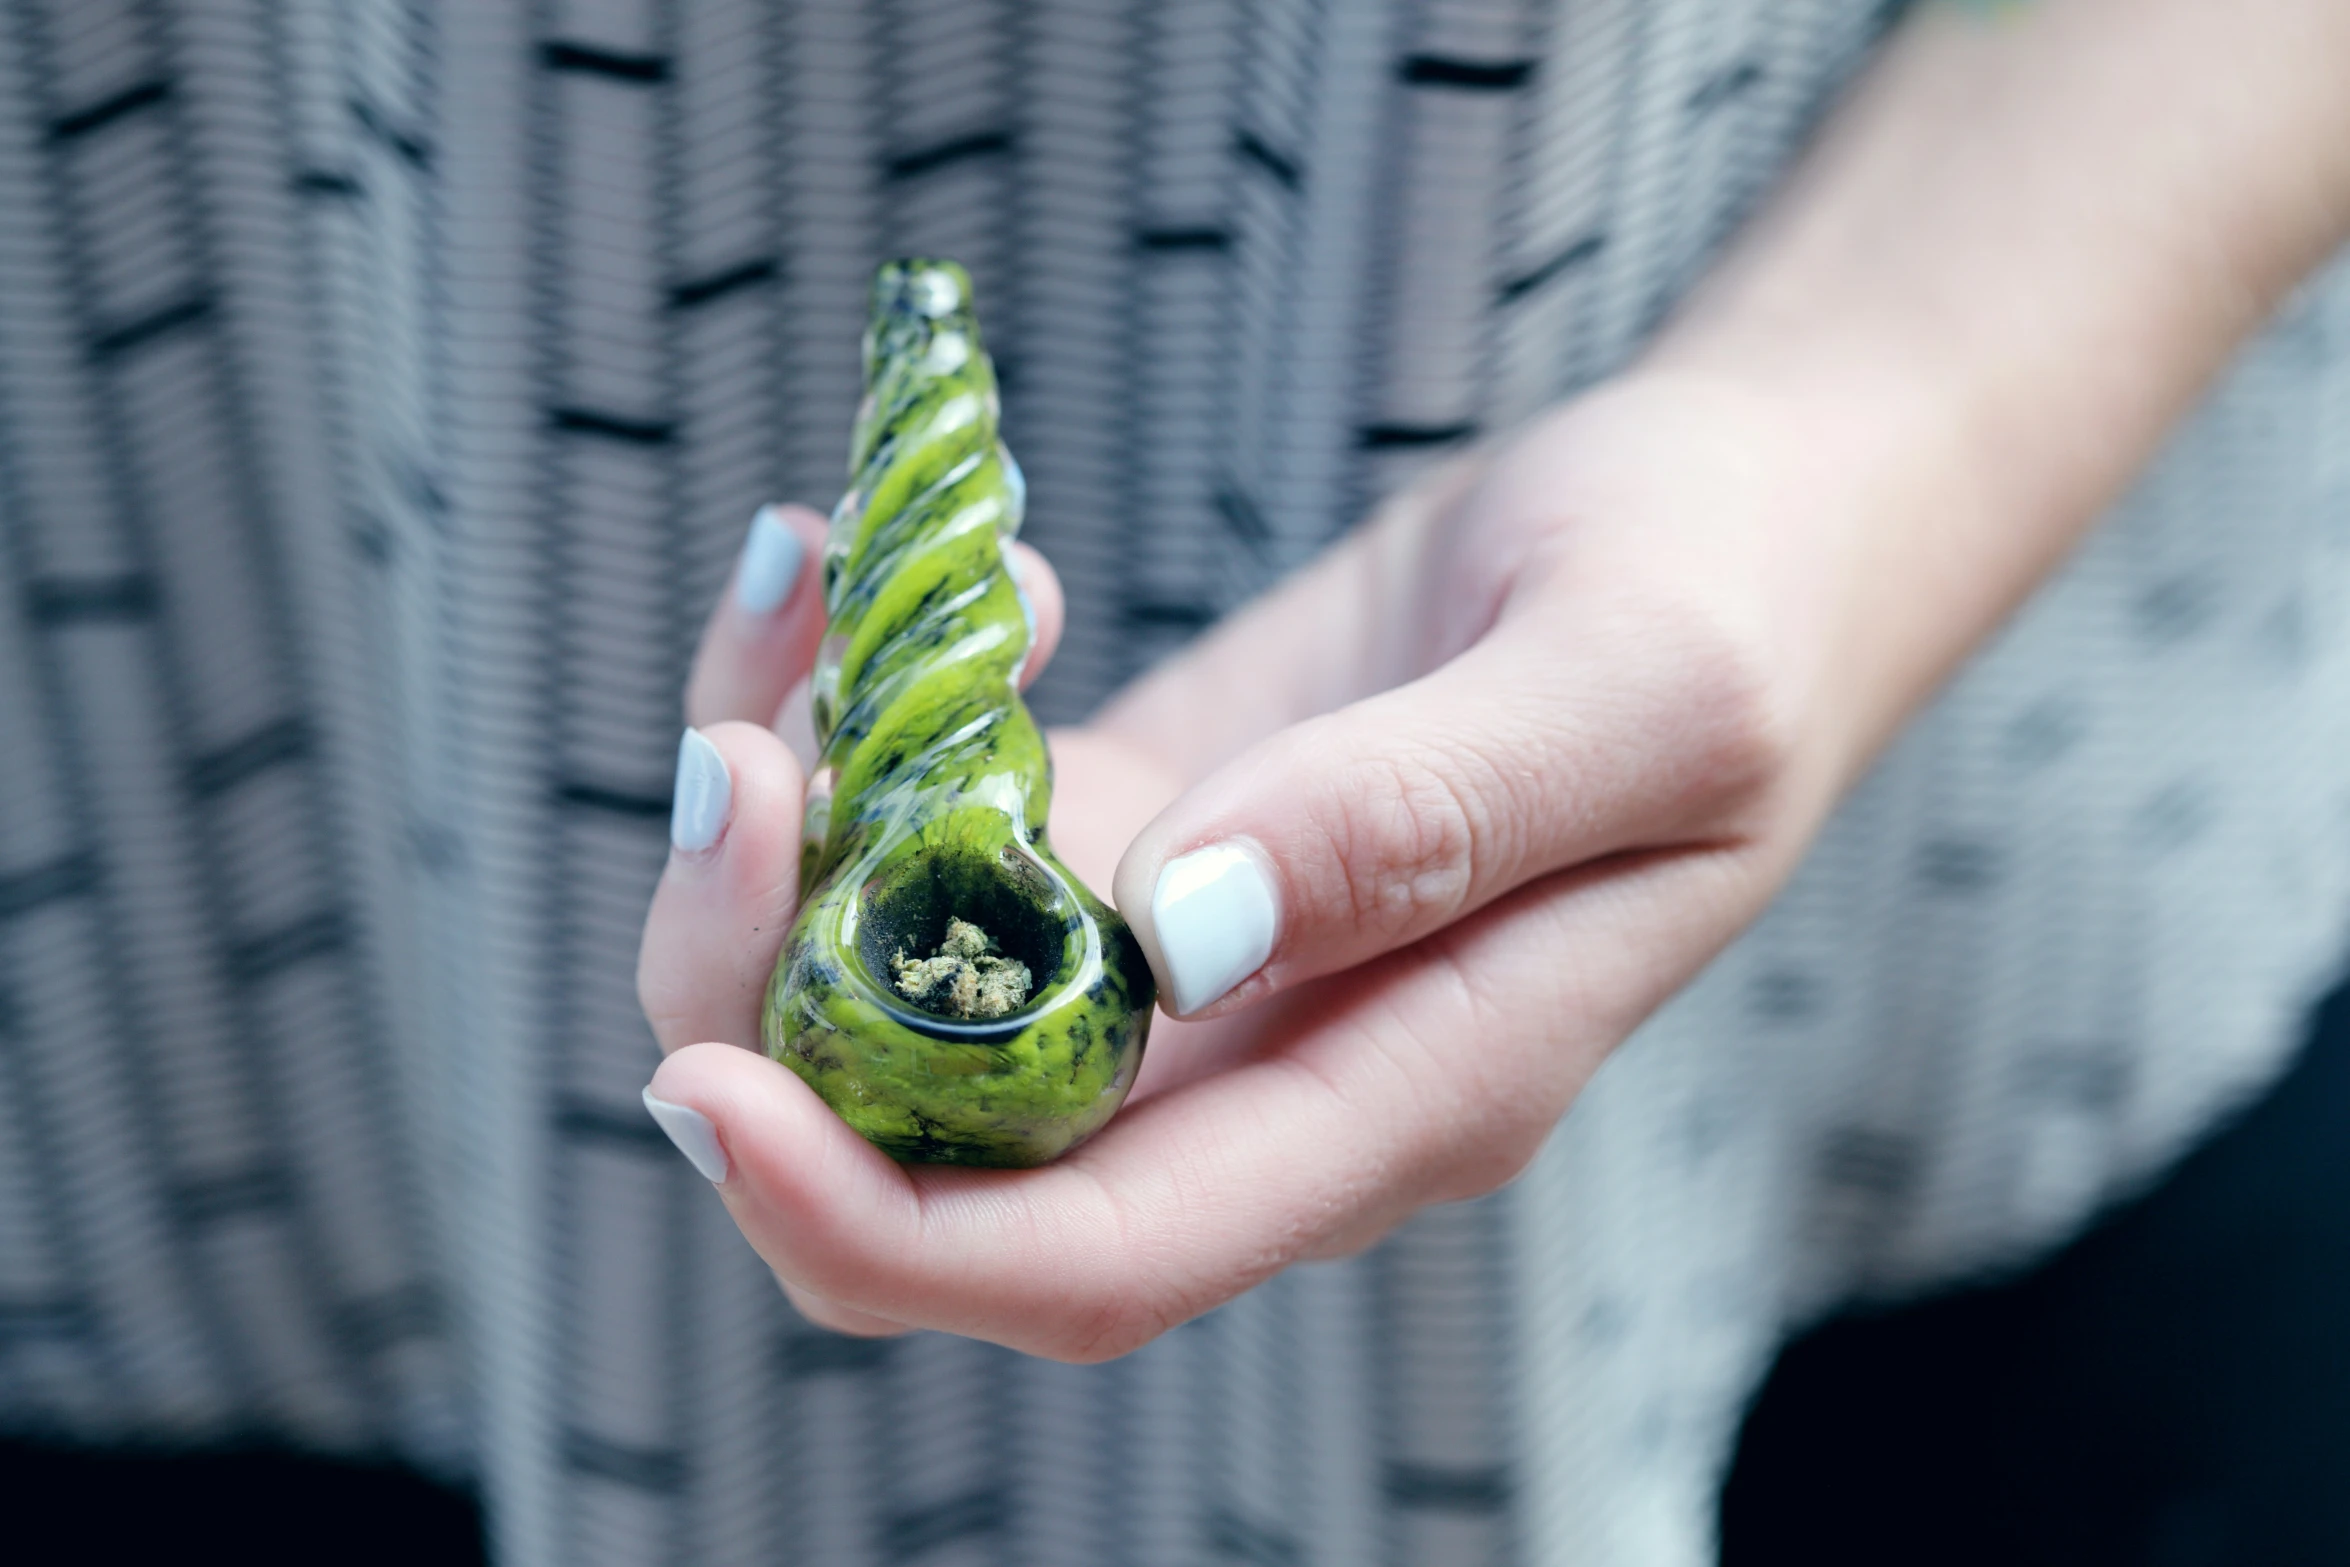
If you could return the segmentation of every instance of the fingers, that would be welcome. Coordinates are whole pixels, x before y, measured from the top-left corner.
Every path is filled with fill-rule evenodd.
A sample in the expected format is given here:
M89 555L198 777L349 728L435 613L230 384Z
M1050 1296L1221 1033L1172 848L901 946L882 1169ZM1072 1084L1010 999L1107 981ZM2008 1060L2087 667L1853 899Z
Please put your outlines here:
M892 1323L957 1332L1062 1360L1093 1361L1123 1353L1303 1258L1357 1247L1420 1205L1487 1191L1522 1167L1605 1050L1705 957L1757 895L1735 856L1703 852L1530 890L1365 974L1325 982L1290 1014L1291 1033L1258 1059L1135 1106L1073 1156L1038 1170L1011 1172L896 1165L855 1135L792 1073L762 1056L700 1044L678 1051L660 1067L652 1092L707 1117L726 1153L721 1194L747 1238L820 1320L875 1332Z
M759 1046L759 1008L766 984L795 911L804 780L798 764L774 733L756 725L729 721L687 733L681 745L671 853L655 895L639 950L639 999L665 1053L693 1041L719 1041L756 1050Z
M804 682L825 628L820 564L827 524L821 515L802 505L769 505L757 511L725 591L708 619L687 685L686 721L698 728L732 720L771 725L793 687Z
M1571 629L1541 611L1539 584L1532 605L1512 607L1481 642L1424 678L1275 734L1195 786L1138 835L1119 867L1115 898L1150 958L1169 1011L1182 1017L1241 1004L1414 943L1540 876L1626 850L1735 837L1750 824L1742 812L1771 775L1770 729L1728 644L1652 605L1609 606L1585 596Z
M1023 543L1015 542L1005 547L1005 557L1030 619L1031 647L1019 673L1019 684L1024 690L1039 677L1058 648L1065 622L1065 599L1056 573L1042 554Z
M1097 727L1054 731L1050 738L1055 782L1050 823L1050 840L1057 856L1091 888L1108 890L1120 858L1137 833L1180 792L1181 781L1162 760ZM1250 1041L1232 1027L1233 1019L1199 1026L1163 1018L1154 1024L1139 1075L1128 1099L1129 1106L1219 1068L1248 1050Z
M828 524L821 515L801 505L770 505L756 513L732 576L707 622L686 689L687 722L699 728L734 719L779 728L792 739L804 765L814 750L806 719L806 677L813 666L825 627L820 563ZM1057 576L1037 551L1015 541L1004 552L1032 621L1031 650L1020 675L1023 688L1040 674L1057 648L1064 621L1064 600Z

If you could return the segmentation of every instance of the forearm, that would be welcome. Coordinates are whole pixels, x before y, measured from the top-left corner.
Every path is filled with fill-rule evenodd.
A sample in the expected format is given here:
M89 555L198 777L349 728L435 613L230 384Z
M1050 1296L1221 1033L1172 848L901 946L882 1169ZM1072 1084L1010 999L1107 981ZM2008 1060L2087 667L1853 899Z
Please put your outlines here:
M1923 7L1828 126L1818 146L1635 372L1718 382L1772 404L1778 427L1818 436L1809 455L1864 504L1817 511L1814 536L1782 542L1843 580L1816 593L1836 624L1814 647L1807 702L1833 732L1830 771L1847 778L2059 559L2139 469L2235 347L2350 231L2350 9L2343 0L2046 0L1988 15L1936 4Z

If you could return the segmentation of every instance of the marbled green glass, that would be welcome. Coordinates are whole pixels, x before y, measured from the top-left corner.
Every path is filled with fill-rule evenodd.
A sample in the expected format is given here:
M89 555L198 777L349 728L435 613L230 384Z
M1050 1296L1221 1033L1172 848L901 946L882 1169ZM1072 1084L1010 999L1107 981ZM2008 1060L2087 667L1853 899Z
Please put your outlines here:
M802 865L802 906L767 991L763 1033L768 1052L798 1073L858 1132L899 1159L1023 1167L1053 1159L1099 1129L1122 1102L1140 1062L1156 990L1128 926L1057 861L1045 839L1051 768L1043 738L1016 689L1033 630L1000 549L1021 523L1024 481L998 437L998 396L992 365L981 345L967 274L951 261L904 260L878 270L863 350L867 393L854 425L850 488L834 512L823 568L829 628L815 674L813 708L822 753L809 787ZM994 1020L963 1020L923 1007L892 988L892 957L932 954L952 917L975 924L1029 971L1034 988L1018 1010Z

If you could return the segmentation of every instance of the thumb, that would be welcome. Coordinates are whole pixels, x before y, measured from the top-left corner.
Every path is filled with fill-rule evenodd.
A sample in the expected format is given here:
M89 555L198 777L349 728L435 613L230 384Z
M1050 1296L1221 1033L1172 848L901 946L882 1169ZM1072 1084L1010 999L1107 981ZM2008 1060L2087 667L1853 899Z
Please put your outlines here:
M1115 897L1151 962L1169 1012L1184 1017L1232 1008L1414 943L1536 878L1618 852L1720 836L1728 804L1750 797L1762 751L1750 742L1738 685L1652 622L1628 639L1582 613L1571 636L1556 629L1567 618L1521 602L1472 647L1424 677L1276 733L1225 765L1170 805L1131 845L1114 880Z

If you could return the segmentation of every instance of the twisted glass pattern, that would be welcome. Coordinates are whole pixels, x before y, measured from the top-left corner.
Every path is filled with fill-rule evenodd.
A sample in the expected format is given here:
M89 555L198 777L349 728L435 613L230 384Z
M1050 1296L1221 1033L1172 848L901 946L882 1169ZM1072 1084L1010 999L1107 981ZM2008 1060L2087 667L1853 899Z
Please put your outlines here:
M899 1158L982 1164L1039 1164L1091 1134L1116 1110L1138 1067L1155 990L1126 925L1058 862L1046 842L1050 757L1016 687L1034 630L1000 548L1019 526L1025 486L998 436L998 389L973 316L969 278L954 262L906 259L879 269L864 352L867 391L852 434L851 486L835 510L824 562L829 629L814 678L814 714L822 753L807 796L800 911L768 991L763 1027L768 1051L800 1074L858 1131ZM1027 1003L1004 1018L973 1022L932 1011L895 992L890 959L937 948L952 918L974 923L1032 975Z

